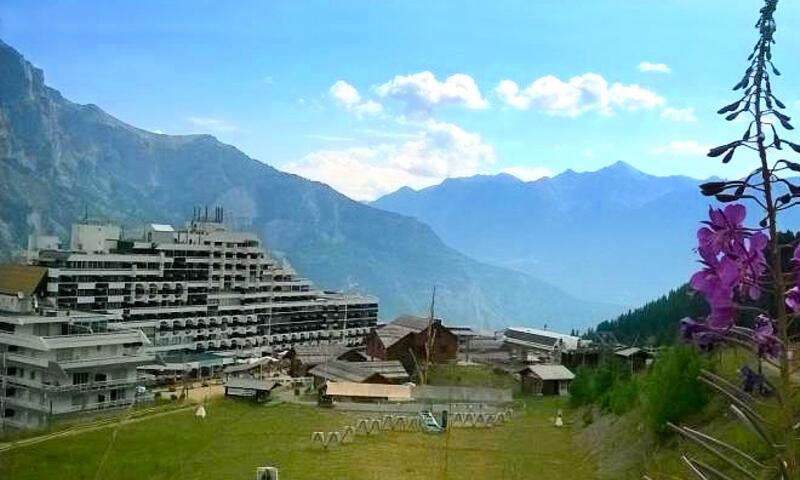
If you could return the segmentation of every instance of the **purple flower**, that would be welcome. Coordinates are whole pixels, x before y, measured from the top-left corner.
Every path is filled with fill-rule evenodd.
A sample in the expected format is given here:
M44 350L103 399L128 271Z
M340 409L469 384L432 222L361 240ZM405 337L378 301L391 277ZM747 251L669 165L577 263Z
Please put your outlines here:
M785 297L785 302L786 306L796 313L800 312L800 287L795 286L786 292Z
M766 270L766 261L764 251L769 241L769 237L765 233L758 232L750 236L747 241L746 245L737 259L739 267L739 283L741 294L747 294L751 299L756 300L760 297L761 293L760 280Z
M767 356L773 358L777 357L782 352L782 344L780 340L775 334L774 321L764 315L758 315L754 331L754 340L757 346L759 356Z
M685 341L695 343L701 350L709 350L722 339L720 333L709 328L705 323L686 317L680 321L680 326L682 337Z
M700 229L697 234L700 248L706 248L715 253L738 254L747 232L742 225L746 215L746 208L739 204L731 204L722 209L714 209L709 206L709 221L704 222L707 226Z
M743 391L753 394L768 395L771 391L768 384L763 376L752 370L749 366L745 365L739 369L739 374L742 379L743 386L742 387Z

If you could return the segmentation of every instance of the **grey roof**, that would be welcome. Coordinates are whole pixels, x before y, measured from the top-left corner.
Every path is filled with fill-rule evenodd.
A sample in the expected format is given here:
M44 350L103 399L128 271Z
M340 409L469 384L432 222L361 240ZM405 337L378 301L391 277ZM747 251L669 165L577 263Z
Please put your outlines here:
M377 329L376 333L386 349L411 333L418 333L424 330L429 326L430 322L429 318L410 315L401 315L391 322ZM438 318L437 321L442 322Z
M270 382L254 379L231 378L224 382L225 387L237 388L261 391L270 391L278 385L276 382Z
M504 334L506 338L512 341L517 341L538 346L545 347L549 349L554 347L558 342L559 338L523 331L511 329L507 329Z
M337 344L312 345L299 345L292 347L295 353L295 357L303 364L318 364L330 360L336 359L354 348L341 344Z
M416 400L432 401L457 403L466 402L499 403L503 403L512 401L512 393L511 389L505 389L478 387L443 386L418 385L413 387L412 392L412 397Z
M409 377L402 364L398 361L366 362L349 362L336 360L332 360L327 362L317 365L308 372L309 375L314 376L333 381L343 381L361 383L376 375L380 375L388 380L401 381L407 380Z
M416 331L421 331L427 328L430 323L430 319L427 317L422 317L411 315L401 315L393 320L389 325L399 325L409 329L412 329Z
M529 372L542 380L571 380L575 378L575 376L569 369L562 365L544 364L537 364L533 365L529 365L519 373Z
M279 362L281 360L271 357L267 356L250 363L238 364L229 366L224 369L224 373L234 373L238 372L247 371L266 365Z
M615 351L614 354L623 357L627 358L638 354L642 354L649 357L651 355L647 352L637 347L625 347L627 348L622 348Z

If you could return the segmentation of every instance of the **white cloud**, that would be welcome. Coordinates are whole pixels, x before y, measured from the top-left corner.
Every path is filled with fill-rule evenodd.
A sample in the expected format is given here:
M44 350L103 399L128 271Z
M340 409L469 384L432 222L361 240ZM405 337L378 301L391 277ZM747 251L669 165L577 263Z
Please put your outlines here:
M667 74L671 73L671 68L667 65L663 63L654 63L643 61L638 66L638 70L643 72L658 73L662 73Z
M329 90L331 95L340 103L345 106L353 106L358 104L361 100L360 94L358 93L357 89L345 81L339 80L332 85Z
M550 115L576 117L586 112L597 111L603 114L613 114L615 110L628 110L651 109L664 105L667 100L653 92L636 84L625 85L618 82L611 84L600 75L592 73L572 77L566 82L554 76L550 75L538 78L523 90L512 80L502 80L495 89L498 98L509 106L522 110L532 109L542 111Z
M239 127L227 121L220 119L209 117L189 117L187 120L190 124L207 132L216 133L228 133L238 131Z
M677 122L693 122L697 121L695 114L694 108L690 107L684 108L679 108L667 107L662 110L661 115L660 113L661 118Z
M694 156L704 156L707 154L711 147L710 145L702 144L694 140L676 140L664 145L653 148L652 153L661 155L666 154L679 157Z
M524 181L533 181L541 178L554 176L552 170L545 167L527 167L517 166L515 167L508 167L501 170L503 173L507 173L516 177Z
M377 87L375 91L383 98L389 98L403 102L406 107L407 113L414 115L427 115L434 107L451 105L464 107L470 109L485 109L490 105L482 96L479 88L471 76L458 73L448 77L443 81L439 81L430 70L417 73L408 75L399 75Z
M341 105L348 110L360 115L379 115L382 111L382 105L372 100L363 101L357 89L345 81L339 80L332 85L329 90L332 97Z
M286 165L284 170L315 180L327 183L337 190L356 200L371 200L404 186L422 188L439 183L446 178L474 175L495 162L495 151L477 134L468 132L453 124L432 121L428 121L417 135L401 143L387 143L374 146L312 152L299 161Z

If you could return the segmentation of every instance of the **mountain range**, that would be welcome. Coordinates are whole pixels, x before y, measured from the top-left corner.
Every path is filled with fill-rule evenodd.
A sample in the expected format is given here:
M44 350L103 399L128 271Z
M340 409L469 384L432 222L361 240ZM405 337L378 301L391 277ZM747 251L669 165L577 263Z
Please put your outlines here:
M71 103L56 90L45 85L43 72L30 64L14 49L0 40L0 256L10 258L24 246L28 234L35 231L67 237L71 223L79 221L87 210L91 217L124 225L130 232L148 222L183 224L197 205L223 206L238 227L258 233L271 251L287 259L302 274L323 287L376 295L380 300L380 317L385 320L404 312L418 313L427 311L433 286L437 285L436 312L451 323L493 328L516 324L566 329L588 326L615 313L619 308L604 302L589 302L519 271L478 262L445 244L427 225L408 216L389 212L353 201L325 185L282 172L206 135L165 135L142 130L118 120L97 106Z
M597 171L580 173L569 170L554 177L525 182L507 174L449 179L439 185L416 191L406 187L372 202L379 208L411 216L428 224L446 243L474 258L542 278L569 292L582 298L633 306L645 303L684 283L696 267L694 248L696 243L695 234L701 220L706 218L710 201L699 194L700 180L682 176L659 177L645 174L622 161Z

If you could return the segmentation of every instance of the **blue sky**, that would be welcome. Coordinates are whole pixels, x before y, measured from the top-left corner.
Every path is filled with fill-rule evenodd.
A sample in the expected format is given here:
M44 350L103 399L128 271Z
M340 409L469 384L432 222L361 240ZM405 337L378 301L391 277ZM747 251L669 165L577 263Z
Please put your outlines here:
M744 173L750 167L744 158L725 168L701 154L706 147L733 139L744 128L724 122L713 112L735 99L730 87L738 81L757 33L752 27L761 2L754 0L543 0L477 2L413 1L362 2L350 1L159 2L5 1L0 4L0 37L45 71L47 82L75 102L97 104L110 113L141 128L169 134L210 133L268 164L325 182L357 199L370 199L406 184L419 189L447 177L507 171L528 179L565 170L594 170L622 159L647 173L732 176ZM786 0L779 6L776 60L784 75L775 84L791 113L800 109L799 75L800 5Z

